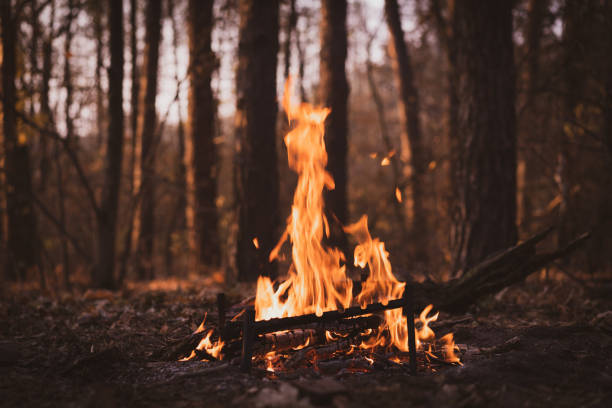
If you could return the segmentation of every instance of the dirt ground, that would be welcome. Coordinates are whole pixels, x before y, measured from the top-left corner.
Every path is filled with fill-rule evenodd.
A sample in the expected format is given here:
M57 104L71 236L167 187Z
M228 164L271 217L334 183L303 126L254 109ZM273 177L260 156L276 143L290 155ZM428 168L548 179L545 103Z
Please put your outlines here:
M159 354L177 340L186 337L198 326L206 312L213 318L215 290L198 290L197 286L160 284L118 292L92 291L79 294L43 294L32 291L6 292L0 304L0 406L38 406L112 407L119 406L221 407L228 406L255 407L287 407L332 406L336 407L459 406L533 407L541 406L572 407L583 406L612 407L612 299L589 295L580 285L567 282L547 282L534 279L476 304L465 316L441 315L439 320L462 347L462 366L420 371L416 378L401 369L329 375L308 367L278 376L258 369L250 375L242 374L237 367L226 362L160 361ZM245 293L244 289L229 292L230 300L238 302Z

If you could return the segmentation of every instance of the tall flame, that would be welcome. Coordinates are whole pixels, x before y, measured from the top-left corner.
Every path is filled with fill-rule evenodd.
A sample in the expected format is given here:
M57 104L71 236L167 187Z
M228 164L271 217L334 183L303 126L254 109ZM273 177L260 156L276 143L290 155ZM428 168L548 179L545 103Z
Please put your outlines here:
M295 127L286 135L284 140L287 147L289 166L299 174L290 215L285 233L270 256L271 260L276 257L281 246L288 237L292 245L292 264L288 272L288 277L275 291L271 279L259 276L255 303L256 319L258 320L312 313L319 315L327 311L350 306L352 298L352 281L346 277L345 266L340 264L344 259L342 252L336 248L325 248L322 243L324 235L329 235L329 226L323 211L323 189L334 189L333 177L324 169L327 163L327 154L324 141L324 122L330 110L326 108L316 108L307 104L293 105L290 100L290 81L286 83L283 105L290 122L295 122Z
M323 191L334 189L334 180L325 169L328 159L324 141L324 122L330 111L326 108L317 108L305 103L298 105L291 104L291 81L286 81L283 106L293 127L284 139L288 152L289 166L298 173L298 180L286 229L278 244L270 253L270 261L276 258L284 242L289 239L292 245L292 262L285 280L275 290L271 280L267 277L259 276L255 301L256 320L261 320L315 313L319 316L326 311L349 307L352 302L352 282L346 275L343 252L336 248L326 248L322 243L324 236L329 236L329 226L324 213ZM387 304L389 300L402 298L406 283L398 281L393 272L384 243L377 238L372 238L367 226L367 217L363 216L359 221L344 228L345 232L355 238L358 243L354 252L354 265L369 270L369 275L355 301L363 307L374 302ZM399 308L384 312L385 320L377 335L362 343L361 348L392 345L403 351L408 351L408 337L406 319ZM431 342L435 337L428 323L437 320L438 314L428 316L433 306L429 304L415 321L420 324L416 333L418 349L423 342ZM451 335L443 337L445 354L448 360L459 361L454 354L455 346ZM332 333L326 333L328 339L333 338ZM396 199L401 202L401 191Z

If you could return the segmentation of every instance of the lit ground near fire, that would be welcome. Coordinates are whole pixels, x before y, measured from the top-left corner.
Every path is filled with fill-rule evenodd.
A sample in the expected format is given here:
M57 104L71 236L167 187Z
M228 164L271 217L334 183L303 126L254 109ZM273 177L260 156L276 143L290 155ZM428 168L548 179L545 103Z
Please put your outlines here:
M240 372L238 366L221 362L185 362L163 361L159 356L175 342L189 335L199 324L205 312L214 320L214 291L197 291L193 285L181 283L182 289L163 282L152 283L155 287L137 288L119 293L93 292L75 296L43 296L37 293L5 294L0 309L0 406L170 406L174 407L205 406L289 406L384 407L409 406L608 406L612 397L612 301L589 293L577 284L540 282L534 279L473 307L467 315L442 315L438 323L445 326L442 331L454 331L457 344L461 345L463 367L439 367L435 371L422 369L415 378L403 370L384 368L365 373L340 372L330 375L310 367L303 367L278 376L256 369L250 376ZM229 296L232 301L241 300L242 293L236 291Z

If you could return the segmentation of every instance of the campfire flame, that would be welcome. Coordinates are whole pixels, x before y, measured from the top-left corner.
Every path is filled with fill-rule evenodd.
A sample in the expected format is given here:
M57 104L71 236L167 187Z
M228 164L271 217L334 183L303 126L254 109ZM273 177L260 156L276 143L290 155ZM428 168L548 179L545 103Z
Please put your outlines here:
M284 243L289 240L291 244L291 264L285 280L279 283L276 289L270 277L262 276L258 277L255 301L255 320L289 317L313 313L320 317L326 311L348 308L355 302L363 308L377 301L385 305L391 300L402 298L406 285L395 277L384 242L370 235L365 214L355 223L344 227L344 231L357 241L354 253L354 265L369 272L359 294L353 298L353 281L347 277L344 254L337 248L326 247L322 240L330 235L330 227L324 212L323 191L334 189L334 179L325 169L328 159L324 139L324 122L330 112L329 108L320 108L304 103L296 105L291 102L291 80L285 84L283 106L293 127L284 138L288 153L289 166L299 174L290 215L283 235L269 256L270 261L277 259ZM394 346L403 353L409 351L407 322L400 308L384 311L384 320L378 330L364 329L361 333L362 342L359 346L351 345L347 355L358 349L364 349L373 356L374 348ZM417 350L423 350L430 355L435 335L429 325L438 319L438 313L430 315L434 305L428 305L415 320ZM461 364L456 354L457 348L451 333L441 337L443 360ZM220 356L224 343L220 340L211 342L211 329L196 348L216 358ZM265 355L266 371L275 372L274 362L278 357L273 349ZM325 337L328 342L336 341L346 335L326 330ZM396 151L392 151L382 161L385 166ZM311 341L308 337L304 344L293 348L297 350L308 346ZM402 202L401 191L397 187L395 193L398 202ZM365 357L371 366L375 361L370 357ZM204 321L196 331L204 331ZM392 361L400 363L401 359L396 355ZM193 358L198 354L193 352L185 361ZM259 249L256 236L252 244Z
M307 104L295 105L291 103L290 80L285 87L283 105L290 122L295 122L295 127L286 135L284 140L288 151L289 166L299 174L290 215L285 233L270 255L271 260L275 259L283 243L289 238L292 245L292 263L286 280L275 290L272 282L268 277L260 276L258 280L255 304L256 320L286 317L312 313L319 315L326 311L349 307L352 300L352 282L346 275L343 252L336 248L326 248L322 243L324 235L329 237L329 225L324 213L323 189L334 189L334 180L325 169L328 158L324 141L324 122L330 111L326 108L317 108Z
M347 276L342 252L336 248L326 248L322 243L324 236L329 237L329 225L324 212L323 189L334 189L334 180L325 169L328 159L324 139L324 122L330 111L326 108L318 108L306 103L296 105L291 102L291 81L286 81L283 105L289 120L295 126L284 138L288 153L289 166L299 174L291 212L285 232L277 245L270 254L270 260L274 260L288 238L292 245L292 263L285 281L281 282L276 290L268 277L259 276L255 301L256 320L287 317L312 313L319 315L326 311L349 307L352 302L352 282ZM406 284L398 281L393 272L384 243L377 238L371 238L365 214L359 221L344 228L345 232L355 238L358 243L354 251L354 265L369 270L369 275L356 299L357 303L363 307L374 302L387 304L389 300L401 298ZM408 337L406 319L399 308L384 311L384 327L379 328L377 336L361 343L362 348L390 345L396 346L400 351L408 351ZM434 305L428 305L415 321L421 325L416 334L418 350L423 342L430 342L436 337L429 324L438 318L438 313L428 316ZM451 335L443 338L447 359L459 361L453 353L455 346ZM326 338L331 341L337 338L327 331ZM401 192L397 189L396 196L401 203ZM383 161L394 155L393 151Z

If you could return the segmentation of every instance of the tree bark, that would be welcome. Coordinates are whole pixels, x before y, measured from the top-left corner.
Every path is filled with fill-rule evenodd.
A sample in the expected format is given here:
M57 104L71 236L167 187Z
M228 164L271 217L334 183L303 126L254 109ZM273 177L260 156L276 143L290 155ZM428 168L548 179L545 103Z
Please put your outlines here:
M93 277L93 283L95 287L111 288L115 285L114 275L116 231L123 151L124 128L123 98L122 93L124 74L123 66L124 62L123 15L123 0L109 0L108 21L110 36L110 67L108 72L109 80L108 102L109 112L108 131L104 177L104 184L101 203L98 215L98 246L96 264Z
M512 34L512 1L482 2L475 0L457 1L454 7L454 40L456 48L456 73L458 97L458 133L462 139L462 154L459 171L460 215L456 228L460 238L454 248L454 270L465 270L481 261L491 254L514 244L517 239L516 214L516 145L515 122L515 81Z
M74 142L74 130L73 119L71 115L71 110L73 102L73 95L72 72L70 60L72 56L71 51L73 34L72 31L72 24L74 17L74 5L73 0L68 0L67 6L69 11L66 20L66 33L64 43L64 75L63 79L66 92L64 104L64 113L66 129L66 137L69 142Z
M544 21L548 8L548 0L530 0L528 6L528 19L525 32L526 44L527 76L526 80L527 84L525 103L523 110L525 113L523 121L522 143L523 147L532 146L530 142L534 136L538 137L543 131L541 124L540 110L537 103L537 88L539 83L540 67L540 56L541 40ZM540 173L536 162L525 148L523 158L525 166L523 182L521 218L520 224L529 231L534 222L535 205L534 198L538 191L537 186Z
M216 106L211 85L212 75L217 65L216 57L211 49L212 31L214 23L213 0L200 1L189 0L189 75L190 81L188 119L188 136L189 146L186 166L190 174L188 187L196 239L195 246L198 265L218 266L221 260L218 227L218 214L216 206L217 190L216 182L218 170L216 146L214 142L216 125Z
M120 285L127 274L128 261L132 253L133 236L135 224L134 220L140 197L135 195L136 185L136 165L138 130L140 88L138 58L137 23L138 8L136 0L130 0L130 45L131 67L131 89L130 102L131 106L130 127L130 133L129 184L129 194L131 201L130 207L128 212L127 229L125 233L123 248L119 256L119 265L118 282Z
M348 180L347 167L348 139L348 103L349 87L345 70L345 64L347 56L347 29L346 25L347 5L346 0L322 0L320 35L320 103L332 110L326 121L325 143L328 156L328 169L335 182L335 188L324 193L326 209L330 226L330 245L338 247L346 253L347 259L351 258L346 237L342 231L342 225L348 224L347 184Z
M104 116L105 111L102 84L103 58L103 50L104 44L103 40L104 29L103 22L104 2L97 3L99 4L94 4L94 33L96 41L96 61L95 78L96 100L97 149L98 149L102 146L103 142Z
M564 244L569 240L578 226L573 219L575 204L571 196L571 191L578 182L573 175L577 157L575 150L572 145L580 135L582 131L578 124L581 119L577 111L578 106L585 91L585 82L586 72L584 68L586 53L585 45L590 41L584 25L588 19L589 3L578 0L567 0L564 5L563 16L563 52L562 56L563 66L563 78L562 123L557 160L556 179L560 198L559 211L559 244Z
M55 120L52 113L49 100L53 50L52 45L54 34L52 26L50 32L46 37L42 45L42 61L41 84L40 109L43 123L47 123L55 131ZM39 179L39 193L42 194L47 190L47 185L50 167L49 148L48 137L42 136L40 139L40 146ZM51 14L50 21L54 21L55 17L55 1L51 1Z
M296 47L298 59L298 82L300 94L300 98L302 102L308 102L304 86L304 79L305 57L304 46L302 43L301 32L297 24L298 17L297 19L296 17L295 36Z
M603 131L604 135L604 140L608 153L608 162L612 171L612 2L608 2L605 12L606 12L606 28L608 35L608 41L605 45L607 48L607 53L608 57L607 64L608 65L607 74L605 78L604 115Z
M278 109L276 99L276 73L279 44L279 1L240 0L239 5L240 19L237 79L236 139L240 144L239 160L237 172L237 200L239 207L239 215L237 245L237 258L238 278L243 281L255 281L259 275L276 276L276 264L268 262L268 257L278 238L279 217L279 180L276 153L276 118ZM259 248L254 247L253 238L259 241Z
M419 114L420 110L418 90L415 85L410 56L404 38L404 33L401 23L399 8L397 0L385 0L385 13L388 26L391 34L395 60L395 69L400 91L400 110L403 127L402 138L402 159L405 163L409 163L409 168L404 170L404 175L409 175L411 195L404 194L405 197L411 197L412 205L411 217L412 236L419 237L419 243L416 248L416 260L426 263L427 259L427 241L428 233L426 208L424 204L425 194L425 178L427 170L427 155L423 140Z
M176 187L177 191L170 218L165 240L165 265L167 271L171 271L174 259L173 242L175 232L184 233L186 224L187 188L185 150L186 152L185 131L185 125L183 119L182 108L179 85L180 87L178 48L178 30L173 1L169 0L167 3L167 10L171 23L173 35L172 40L173 48L174 70L174 79L177 85L177 110L178 114L177 135L177 144L178 149L174 174Z
M284 76L285 82L288 78L290 73L291 61L291 55L292 35L296 28L297 21L296 0L289 0L290 9L286 29L286 36L285 40L283 53L284 61Z
M137 16L138 12L136 0L130 0L130 45L131 67L131 95L130 99L131 105L130 130L131 130L130 185L131 194L134 192L134 169L136 165L136 145L138 129L139 108L140 88L140 81L138 60L137 25Z
M143 78L142 95L142 101L143 111L139 123L141 147L140 152L140 186L142 197L140 204L138 239L138 275L140 279L151 279L154 275L153 257L155 224L154 210L155 206L153 175L155 171L156 98L157 94L159 51L159 46L161 39L161 0L148 0L146 11L146 26L144 60L143 64L145 71Z
M2 74L3 137L4 141L7 225L7 255L6 275L9 280L25 279L28 272L33 271L40 267L40 248L36 215L31 200L32 188L30 164L30 151L27 137L18 134L16 111L17 96L15 87L17 30L12 1L8 0L0 2L0 16L2 28L2 47L3 51Z

